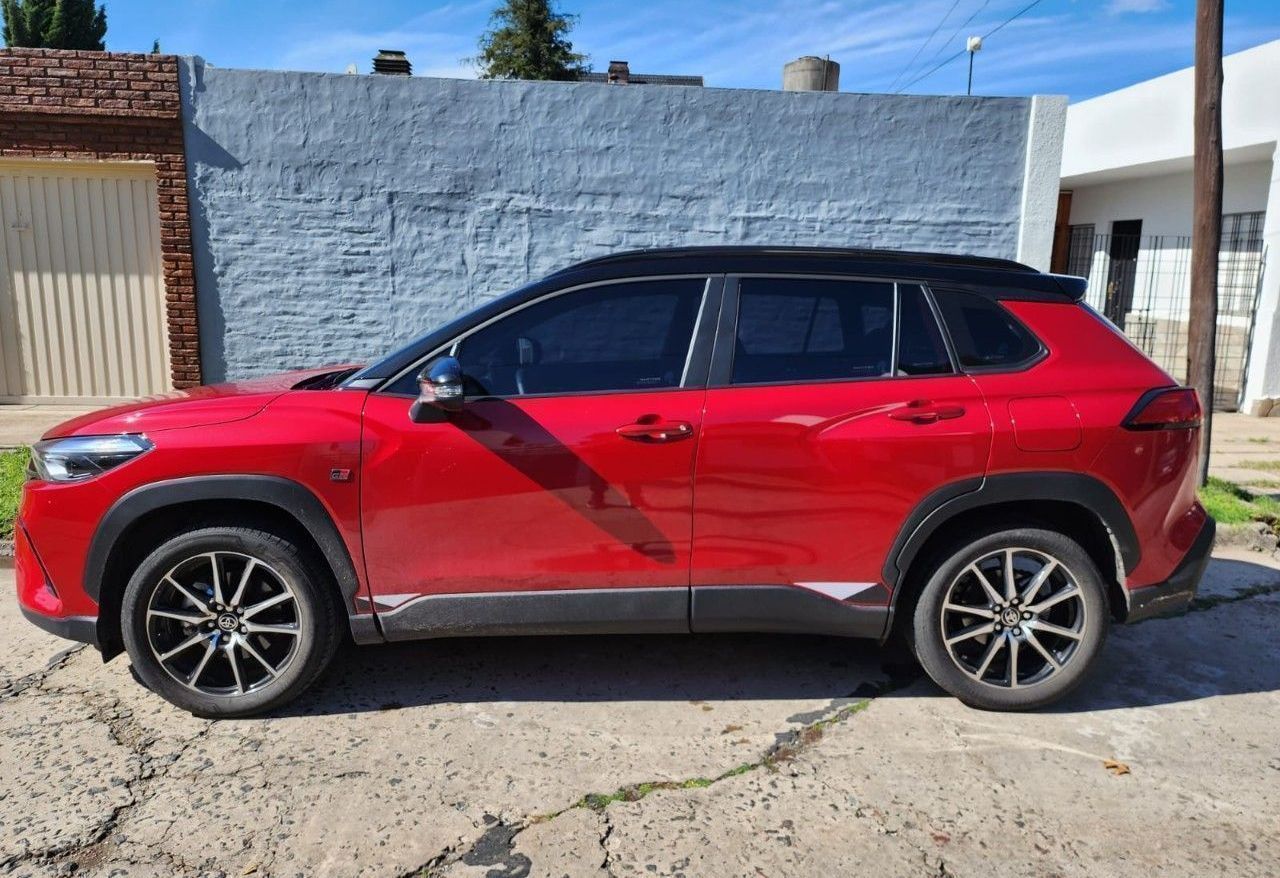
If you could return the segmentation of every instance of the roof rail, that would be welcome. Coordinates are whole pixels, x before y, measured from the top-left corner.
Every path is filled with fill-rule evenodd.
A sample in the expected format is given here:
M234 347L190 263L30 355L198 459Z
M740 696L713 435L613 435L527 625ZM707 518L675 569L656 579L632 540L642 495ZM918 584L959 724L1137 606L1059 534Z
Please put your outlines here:
M1020 272L1039 273L1036 269L1016 261L998 258L922 252L857 248L789 246L759 246L725 245L638 249L597 257L573 264L554 273L561 274L586 268L638 260L733 256L789 256L855 260L867 262L898 262Z

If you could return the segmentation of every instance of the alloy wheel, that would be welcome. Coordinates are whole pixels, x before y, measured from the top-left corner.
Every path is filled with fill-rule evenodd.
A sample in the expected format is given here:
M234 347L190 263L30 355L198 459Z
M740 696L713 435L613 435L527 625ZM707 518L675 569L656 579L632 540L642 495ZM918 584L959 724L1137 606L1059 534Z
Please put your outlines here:
M1061 561L1044 552L1027 548L1004 548L992 552L966 566L951 582L939 613L943 640L949 657L965 674L981 683L1010 689L1040 684L1062 671L1075 656L1089 623L1084 594L1075 576Z
M237 696L262 689L280 676L298 654L303 636L298 598L288 580L259 558L238 552L218 551L191 556L171 568L153 588L146 610L146 638L153 655L168 674L186 688L205 695Z

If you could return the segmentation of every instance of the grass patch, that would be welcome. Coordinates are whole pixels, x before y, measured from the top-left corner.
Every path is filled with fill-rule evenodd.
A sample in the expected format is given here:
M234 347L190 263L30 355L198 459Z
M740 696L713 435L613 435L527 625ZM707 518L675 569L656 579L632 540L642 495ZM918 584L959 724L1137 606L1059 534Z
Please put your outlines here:
M1240 464L1241 467L1253 470L1276 472L1280 472L1280 460L1258 460Z
M1199 492L1201 502L1212 517L1220 524L1240 524L1256 521L1274 525L1280 518L1280 503L1268 496L1256 495L1234 483L1215 477L1210 477L1207 484Z
M24 448L13 451L0 451L0 539L11 539L23 482L25 481L25 471L28 455L28 451Z

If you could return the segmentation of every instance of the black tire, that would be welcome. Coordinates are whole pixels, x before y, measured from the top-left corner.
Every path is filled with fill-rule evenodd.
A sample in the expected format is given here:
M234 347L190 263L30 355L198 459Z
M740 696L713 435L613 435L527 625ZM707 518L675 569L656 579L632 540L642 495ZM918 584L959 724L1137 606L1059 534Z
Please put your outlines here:
M254 528L210 527L175 536L158 547L136 568L124 591L121 623L124 645L136 672L146 686L180 708L205 718L242 717L265 713L297 697L320 677L332 660L340 640L339 610L326 573L306 552L280 536ZM218 629L224 618L238 614L231 607L207 620L210 611L181 596L165 577L201 563L220 563L220 576L238 580L252 558L254 573L245 577L246 590L271 597L287 591L292 596L252 616L243 616L241 629ZM206 649L211 655L196 673L196 684L208 683L206 689L194 688L178 678L179 669L161 662L159 650L172 644L172 638L195 641L187 651L202 659ZM296 635L247 633L250 627L272 619L272 613L284 613L285 623L274 627L296 629ZM194 625L153 614L158 609L202 618ZM246 644L268 660L265 664L255 660L246 650ZM212 691L219 674L228 691ZM280 664L275 674L267 670L278 652ZM212 552L217 554L214 562L201 560ZM206 632L213 647L197 637ZM184 584L191 593L199 589L189 582ZM169 661L189 660L180 654ZM159 606L166 594L168 607Z
M1012 711L1036 709L1060 699L1082 682L1102 649L1109 626L1109 606L1105 584L1092 559L1077 542L1058 532L1037 528L989 530L947 547L932 556L928 577L915 608L909 635L917 658L933 681L968 705L982 709ZM1006 550L1013 550L1015 604L1004 589ZM1051 568L1032 600L1021 600L1018 592L1030 589L1038 565ZM978 602L975 595L991 595L969 565L982 565L979 572L997 592L1002 604L988 598ZM1034 613L1032 607L1042 607L1053 597L1059 602ZM958 605L985 615L977 616L952 608ZM1061 665L1054 666L1041 650L1050 653ZM1050 625L1076 636L1053 633ZM1015 686L1008 685L1012 675L1022 682ZM1072 581L1079 592L1070 592Z

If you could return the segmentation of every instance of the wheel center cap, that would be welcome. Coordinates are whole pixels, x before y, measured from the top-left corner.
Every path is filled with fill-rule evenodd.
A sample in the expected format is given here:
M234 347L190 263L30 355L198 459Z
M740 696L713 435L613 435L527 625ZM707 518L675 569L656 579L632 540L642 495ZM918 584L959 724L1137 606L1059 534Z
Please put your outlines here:
M240 624L237 616L231 613L223 613L217 617L217 625L223 631L228 632L236 630Z
M1016 626L1021 619L1021 615L1018 609L1013 607L1006 607L1001 611L1000 618L1001 622L1006 626L1011 627Z

